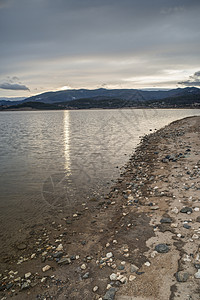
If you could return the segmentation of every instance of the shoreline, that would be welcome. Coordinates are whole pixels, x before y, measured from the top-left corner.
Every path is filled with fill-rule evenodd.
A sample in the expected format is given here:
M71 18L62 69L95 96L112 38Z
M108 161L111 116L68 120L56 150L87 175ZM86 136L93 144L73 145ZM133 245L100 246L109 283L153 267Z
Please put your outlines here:
M97 110L126 110L131 109L150 110L171 110L177 109L184 110L200 110L200 107L123 107L121 108L94 108L76 109L34 109L30 108L26 109L6 109L0 110L0 112L17 111L26 111L24 112L31 111L72 111Z
M200 173L200 117L189 117L175 121L156 132L143 137L140 144L128 162L121 177L104 200L99 202L93 199L69 211L57 212L52 208L52 218L45 220L45 224L37 225L30 230L29 236L18 244L15 258L7 258L7 271L1 269L1 297L17 299L113 299L120 300L137 299L160 300L187 299L198 300L199 296L197 272L200 265L198 242L200 236L199 213L200 203L198 195L200 187L200 183L198 177ZM186 212L181 212L184 206L189 208ZM166 245L161 247L154 248L161 244Z

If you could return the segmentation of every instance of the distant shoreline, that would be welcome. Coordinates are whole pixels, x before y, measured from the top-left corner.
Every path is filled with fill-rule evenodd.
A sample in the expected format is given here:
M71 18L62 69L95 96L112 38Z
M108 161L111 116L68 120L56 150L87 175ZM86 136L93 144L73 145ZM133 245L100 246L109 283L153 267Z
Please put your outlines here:
M10 112L23 111L25 112L30 111L77 111L94 110L126 110L130 109L145 110L143 109L150 110L158 110L156 109L160 110L165 109L169 110L176 109L180 109L182 110L187 109L196 110L200 110L200 107L125 107L121 108L88 108L74 109L76 108L68 109L36 109L30 108L10 109L6 109L0 110L0 112L5 112L12 111Z

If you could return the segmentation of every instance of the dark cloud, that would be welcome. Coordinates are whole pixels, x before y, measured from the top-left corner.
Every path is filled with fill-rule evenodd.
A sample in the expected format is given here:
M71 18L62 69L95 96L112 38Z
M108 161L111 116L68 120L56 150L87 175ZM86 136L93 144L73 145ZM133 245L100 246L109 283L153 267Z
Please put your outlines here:
M0 83L0 89L13 90L20 90L29 91L29 88L26 86L22 84L12 83L7 82L3 83Z
M186 86L200 86L200 71L195 72L192 76L189 76L189 79L185 81L182 81L177 84L180 84Z

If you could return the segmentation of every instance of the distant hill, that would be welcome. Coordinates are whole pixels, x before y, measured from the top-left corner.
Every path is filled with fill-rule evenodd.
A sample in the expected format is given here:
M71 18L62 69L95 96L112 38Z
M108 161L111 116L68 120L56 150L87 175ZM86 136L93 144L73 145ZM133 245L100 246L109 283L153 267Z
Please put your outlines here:
M1 109L20 109L24 108L41 109L80 109L101 108L146 107L153 107L157 108L164 107L198 107L200 100L200 89L194 87L188 88L190 87L182 89L180 88L167 91L148 91L128 89L109 90L105 89L89 90L71 90L45 93L25 99L21 101L8 101L2 100L0 101Z
M13 105L14 103L17 104L22 102L23 99L24 101L25 97L0 97L0 105Z
M186 88L182 89L180 88L167 91L148 91L133 89L111 89L113 90L105 89L101 89L89 90L85 89L75 90L70 90L53 92L49 92L30 97L21 102L34 102L53 103L66 102L74 100L82 99L86 99L92 98L98 100L98 97L103 97L110 98L121 99L129 101L139 101L158 100L170 97L179 96L192 93L193 94L200 94L200 89L191 87L193 88Z

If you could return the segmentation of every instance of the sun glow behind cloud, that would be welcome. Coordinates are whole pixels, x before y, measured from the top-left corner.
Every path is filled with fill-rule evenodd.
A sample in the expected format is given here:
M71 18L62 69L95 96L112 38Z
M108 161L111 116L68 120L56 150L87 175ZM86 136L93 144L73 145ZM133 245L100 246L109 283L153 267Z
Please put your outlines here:
M64 90L70 90L72 88L69 86L61 86L63 87L60 88L58 89L63 91Z

